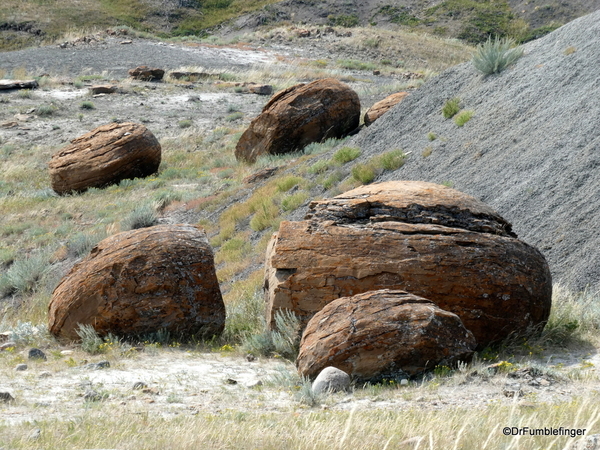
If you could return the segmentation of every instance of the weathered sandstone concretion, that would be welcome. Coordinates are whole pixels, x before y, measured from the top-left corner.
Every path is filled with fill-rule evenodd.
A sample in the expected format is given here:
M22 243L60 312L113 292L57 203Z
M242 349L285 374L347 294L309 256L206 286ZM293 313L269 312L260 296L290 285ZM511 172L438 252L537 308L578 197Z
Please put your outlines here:
M397 104L402 101L405 97L409 95L408 92L400 92L391 95L380 101L376 103L371 107L367 111L364 116L364 123L367 127L370 125L384 114L390 109Z
M139 178L149 176L158 170L161 160L161 146L153 134L143 125L132 123L112 123L101 126L90 132L71 141L71 144L56 152L52 157L49 163L49 168L52 188L59 194L65 194L73 192L80 192L92 187L102 187L119 182L124 179Z
M53 293L49 306L49 328L52 334L60 338L77 339L78 324L92 325L101 336L111 333L121 336L137 336L158 331L164 329L177 336L187 337L219 335L223 330L225 318L225 309L215 271L212 251L204 231L188 224L162 225L117 234L102 241L64 277Z
M273 324L275 313L281 309L289 309L297 315L304 327L313 315L334 299L380 289L401 289L433 301L441 308L458 315L467 329L472 331L480 346L503 339L512 333L522 333L533 327L542 327L549 315L551 303L551 275L545 259L539 251L516 238L510 224L489 207L472 197L444 186L417 181L393 181L360 187L331 199L311 203L304 222L282 222L269 244L266 259L265 289L268 323Z
M297 365L301 375L313 378L326 367L333 366L355 377L368 380L378 377L394 379L400 374L415 375L441 364L453 366L457 361L469 361L477 345L472 333L466 329L457 315L441 309L428 300L403 291L387 290L371 291L350 297L342 297L331 302L313 316L303 333Z
M130 69L128 72L129 76L135 79L146 81L155 81L162 80L164 76L165 72L163 69L157 68L151 68L147 66L139 66L134 69Z
M341 138L358 127L360 116L360 103L358 95L349 86L334 79L330 78L315 81L308 84L299 84L276 93L265 106L261 114L253 120L236 145L235 155L238 160L253 163L261 154L282 154L301 150L308 144L331 138Z

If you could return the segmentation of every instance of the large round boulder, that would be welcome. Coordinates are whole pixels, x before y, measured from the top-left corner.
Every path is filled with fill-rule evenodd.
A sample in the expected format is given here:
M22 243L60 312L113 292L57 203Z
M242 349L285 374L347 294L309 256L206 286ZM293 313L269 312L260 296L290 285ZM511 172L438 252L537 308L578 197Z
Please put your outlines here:
M308 144L331 138L341 138L358 127L360 118L360 101L357 93L348 86L335 79L329 78L315 81L308 84L298 84L275 94L265 106L261 114L253 120L236 145L235 155L238 160L253 163L261 154L282 154L301 150Z
M443 309L457 314L482 346L501 340L513 333L523 333L534 327L541 328L549 316L551 301L551 275L545 259L538 250L519 240L511 230L511 225L485 204L468 195L441 185L412 181L393 181L360 187L331 199L311 203L305 221L281 223L280 228L269 243L266 259L265 289L268 323L273 323L275 313L281 309L292 310L304 326L313 315L335 299L378 289L401 289L431 300Z
M297 365L301 375L313 378L330 365L360 379L395 378L404 374L413 376L442 364L451 366L460 361L469 361L477 344L472 333L466 329L458 316L439 308L431 301L399 290L378 290L334 300L313 316L303 333Z
M83 191L92 187L102 187L128 179L145 177L154 173L158 170L161 160L161 146L153 134L143 125L132 123L112 123L101 126L90 132L71 141L69 145L58 151L53 155L49 163L49 167L52 189L59 194L64 194Z
M77 339L78 324L91 325L101 335L112 333L121 336L137 336L163 330L182 337L211 336L220 334L224 328L225 309L215 271L212 251L204 231L190 225L179 224L175 225L161 225L117 234L102 241L64 277L53 293L49 306L49 328L52 334L60 338Z

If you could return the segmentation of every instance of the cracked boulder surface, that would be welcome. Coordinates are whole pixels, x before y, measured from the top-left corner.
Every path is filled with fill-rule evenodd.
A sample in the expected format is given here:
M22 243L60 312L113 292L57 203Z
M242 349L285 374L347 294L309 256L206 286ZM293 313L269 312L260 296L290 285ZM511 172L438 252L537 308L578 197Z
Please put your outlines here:
M52 157L49 163L49 167L52 189L59 194L67 194L73 192L80 192L92 187L98 188L119 182L124 179L142 178L151 175L157 171L161 161L161 147L155 136L144 125L132 123L111 123L97 128L71 141L69 145L56 152Z
M49 306L49 330L55 337L78 340L78 324L91 325L101 336L111 333L120 336L139 336L165 329L173 335L183 338L200 337L211 337L224 331L225 309L215 271L213 253L204 231L192 225L178 224L174 225L162 225L120 233L103 240L63 278L54 291Z
M313 315L335 299L381 289L401 289L433 301L441 308L459 315L467 329L473 333L480 347L502 340L514 333L524 333L534 327L542 328L550 313L552 288L550 271L546 261L539 251L516 238L509 224L493 210L475 198L444 186L419 181L393 181L361 187L333 198L312 203L303 222L282 222L269 244L266 257L265 290L267 309L267 322L273 326L275 313L281 309L289 309L299 316L303 329Z
M310 319L302 337L297 364L300 374L314 379L325 367L333 366L357 378L368 381L384 378L389 379L417 375L438 365L452 366L461 361L469 361L477 345L474 335L466 329L457 315L441 309L431 301L403 291L385 289L337 299L327 305Z
M264 107L261 114L253 120L236 145L235 154L237 160L254 163L260 155L281 154L302 150L306 145L330 138L340 138L347 135L358 127L360 119L360 101L357 93L347 85L333 78L325 78L306 84L299 84L276 93Z

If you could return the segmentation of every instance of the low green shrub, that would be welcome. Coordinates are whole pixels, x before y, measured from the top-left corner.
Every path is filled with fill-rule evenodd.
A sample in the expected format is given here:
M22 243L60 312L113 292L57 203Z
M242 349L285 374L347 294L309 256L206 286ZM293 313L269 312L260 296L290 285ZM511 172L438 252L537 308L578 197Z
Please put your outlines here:
M474 113L474 111L470 110L463 110L454 117L454 120L457 126L461 127L465 124L473 117Z
M375 168L370 164L356 164L352 169L352 176L354 180L358 181L363 184L371 183L374 179L376 175Z
M295 210L305 203L309 196L307 192L297 192L297 193L284 197L281 201L281 208L287 212Z
M122 228L125 230L131 230L154 226L158 223L158 218L157 214L155 210L151 205L147 204L143 204L135 208L122 223Z
M457 96L446 101L442 109L442 113L444 117L444 118L448 119L453 117L455 115L460 111L460 100Z
M89 101L85 101L80 104L80 108L83 109L87 110L91 110L95 109L95 106L93 102Z
M348 162L352 161L357 158L361 155L361 150L356 147L346 147L341 148L334 154L332 160L340 164L344 164Z
M484 43L478 46L472 60L474 67L479 71L485 75L489 75L503 71L507 67L512 64L523 55L523 49L520 47L513 48L516 41L508 38L501 39L497 37L494 40L490 38Z

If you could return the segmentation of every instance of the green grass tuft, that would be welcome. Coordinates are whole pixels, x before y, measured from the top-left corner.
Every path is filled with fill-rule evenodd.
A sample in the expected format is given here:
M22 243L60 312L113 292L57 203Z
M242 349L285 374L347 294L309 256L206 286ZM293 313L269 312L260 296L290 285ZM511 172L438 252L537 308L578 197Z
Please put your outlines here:
M454 118L454 120L457 126L461 127L465 124L473 117L474 113L474 111L470 110L464 110L457 114Z
M460 110L460 100L457 96L446 101L442 109L442 113L444 118L448 119L454 117Z
M523 55L523 49L520 47L513 48L516 41L508 38L501 39L497 37L494 39L489 38L485 43L478 46L472 60L474 67L479 71L485 75L490 75L495 73L499 73L512 64Z
M334 154L332 159L337 163L342 164L352 161L359 157L361 154L361 149L354 147L346 147L341 148Z

